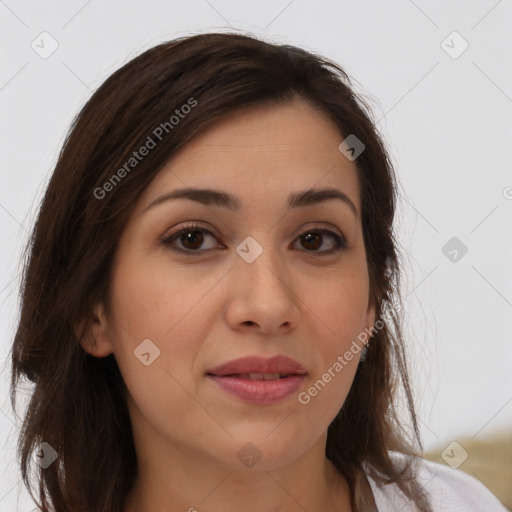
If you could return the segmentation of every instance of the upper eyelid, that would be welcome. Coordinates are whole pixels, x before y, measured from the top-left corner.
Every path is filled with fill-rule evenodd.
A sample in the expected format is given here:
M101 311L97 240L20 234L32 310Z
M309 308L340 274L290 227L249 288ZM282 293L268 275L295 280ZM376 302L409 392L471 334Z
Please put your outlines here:
M181 227L176 229L166 231L166 232L162 238L162 240L166 240L171 237L175 236L184 230L189 230L198 229L206 232L217 238L217 236L213 230L204 226L198 221L190 221Z
M313 225L304 227L296 236L297 237L301 236L306 233L317 231L324 232L324 234L339 237L342 243L348 244L348 241L343 231L333 226L329 227L322 225L322 222L317 222ZM183 226L174 230L170 233L166 233L162 238L162 242L170 241L172 237L176 237L184 231L197 229L205 232L218 240L219 236L215 234L213 230L202 225L201 221L190 221ZM337 229L340 233L336 232Z
M345 233L340 229L330 223L326 221L318 221L310 225L302 228L299 234L302 234L309 231L322 230L333 231L333 233L346 239ZM167 230L162 239L170 238L168 237L175 235L183 230L190 229L198 229L203 230L217 237L213 228L207 227L204 226L201 221L191 221L185 222L182 227L172 230L173 231ZM340 232L336 234L336 230Z

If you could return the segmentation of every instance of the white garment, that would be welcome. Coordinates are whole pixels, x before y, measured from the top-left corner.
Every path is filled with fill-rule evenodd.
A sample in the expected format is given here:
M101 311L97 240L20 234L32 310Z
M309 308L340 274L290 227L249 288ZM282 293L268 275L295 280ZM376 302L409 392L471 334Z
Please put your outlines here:
M460 470L453 469L448 466L422 459L418 468L417 479L428 494L432 508L434 512L508 512L498 499L478 480ZM394 484L385 485L378 487L375 481L368 474L368 480L372 489L377 507L379 512L417 512L417 510ZM392 458L397 457L393 453Z

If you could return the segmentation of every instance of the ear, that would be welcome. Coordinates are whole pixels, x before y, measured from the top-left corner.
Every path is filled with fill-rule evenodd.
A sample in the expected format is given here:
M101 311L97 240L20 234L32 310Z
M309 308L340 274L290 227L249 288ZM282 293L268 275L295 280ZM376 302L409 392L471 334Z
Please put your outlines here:
M110 340L108 326L107 318L103 304L99 303L94 309L90 319L85 320L75 329L75 333L82 347L85 351L93 356L101 358L109 355L114 351Z
M366 328L372 332L375 324L376 318L375 310L375 306L372 300L370 298L368 305L366 321Z

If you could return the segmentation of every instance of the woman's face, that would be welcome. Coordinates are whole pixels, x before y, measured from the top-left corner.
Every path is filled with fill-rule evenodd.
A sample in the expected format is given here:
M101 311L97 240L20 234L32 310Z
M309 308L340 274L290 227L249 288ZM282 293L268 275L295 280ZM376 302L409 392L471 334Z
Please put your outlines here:
M356 166L337 149L343 138L327 118L299 100L283 105L240 111L199 136L161 171L141 196L120 240L112 274L110 317L100 313L101 325L96 332L96 356L114 353L129 392L128 402L137 444L156 443L175 453L192 455L232 468L248 467L251 455L260 469L273 469L296 459L324 438L327 428L344 403L359 362L359 335L374 324L373 309L369 307L369 284L360 216L361 208ZM305 373L270 382L261 382L262 375L239 375L213 378L208 374L218 366L244 356L272 357L281 354L301 364ZM186 188L207 189L236 197L237 210L197 193L196 199L164 199L167 194ZM334 198L289 206L289 196L329 188L341 192L348 200ZM191 223L198 225L177 236L171 236ZM229 384L242 392L228 392ZM296 370L282 367L284 374Z

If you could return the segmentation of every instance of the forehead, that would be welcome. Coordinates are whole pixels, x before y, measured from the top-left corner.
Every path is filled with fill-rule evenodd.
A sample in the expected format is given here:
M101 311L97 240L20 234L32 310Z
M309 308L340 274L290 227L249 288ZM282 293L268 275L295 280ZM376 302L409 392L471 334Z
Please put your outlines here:
M343 137L333 122L301 100L295 100L285 104L250 108L235 113L218 122L185 146L154 179L143 195L143 203L153 200L155 196L165 191L186 186L229 190L241 198L242 206L267 202L283 202L290 192L314 188L336 187L348 195L360 210L359 191L356 165L345 157L338 149Z

